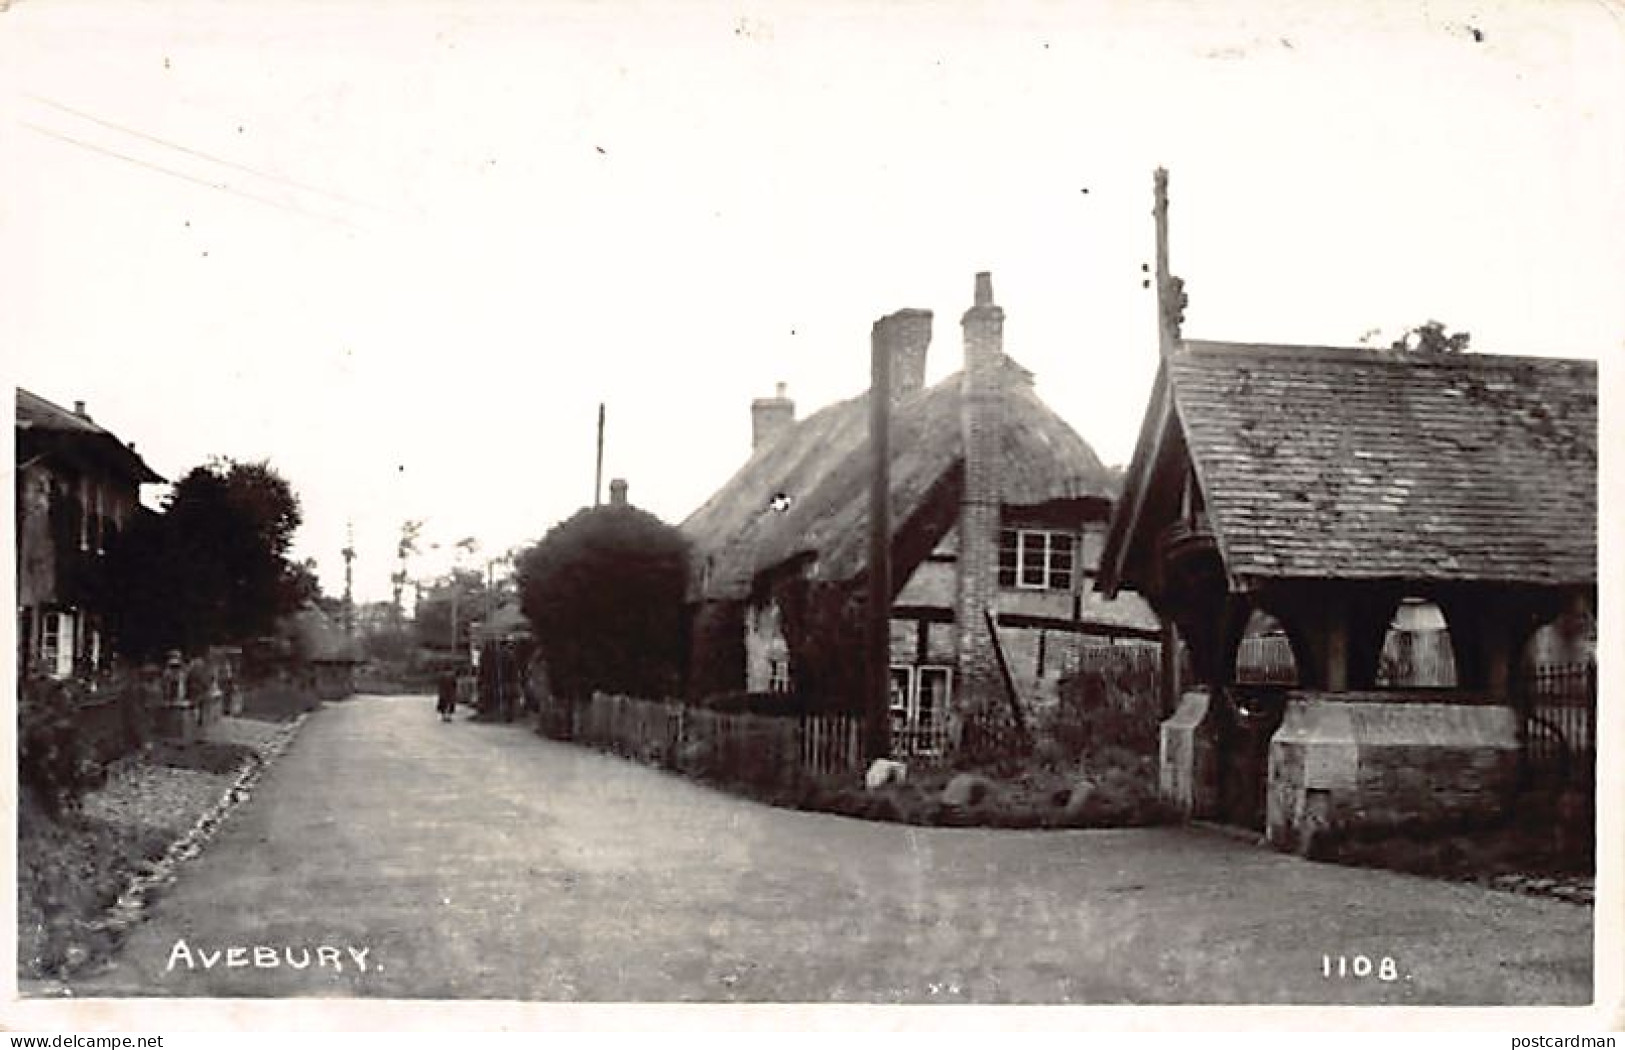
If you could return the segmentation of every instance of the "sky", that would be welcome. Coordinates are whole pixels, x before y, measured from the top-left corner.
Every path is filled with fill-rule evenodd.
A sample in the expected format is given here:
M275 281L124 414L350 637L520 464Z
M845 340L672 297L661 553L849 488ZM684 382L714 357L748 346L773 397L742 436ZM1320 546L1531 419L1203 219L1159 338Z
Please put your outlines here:
M1039 393L1111 464L1129 460L1156 364L1156 317L1140 266L1153 262L1152 171L1170 170L1172 264L1188 291L1187 336L1353 346L1437 317L1483 352L1605 358L1625 348L1625 8L1606 2L1346 3L742 3L118 2L13 0L0 14L0 339L11 381L67 407L76 399L170 479L214 456L269 461L298 491L305 515L293 553L315 559L326 592L341 594L347 529L354 529L356 599L385 599L402 521L425 521L414 577L445 572L458 539L476 537L472 567L536 537L593 499L595 416L606 405L605 478L628 478L632 503L679 523L747 459L750 403L784 381L802 416L866 387L871 322L904 306L935 311L928 381L956 371L975 272L991 270L1011 355L1036 374Z

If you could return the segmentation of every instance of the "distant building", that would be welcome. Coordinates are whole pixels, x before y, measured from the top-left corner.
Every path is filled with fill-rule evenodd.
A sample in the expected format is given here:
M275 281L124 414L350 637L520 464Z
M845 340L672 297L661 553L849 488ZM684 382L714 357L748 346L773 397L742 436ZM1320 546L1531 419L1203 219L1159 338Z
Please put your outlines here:
M92 420L81 401L70 411L19 387L16 393L16 452L17 638L19 672L38 671L60 678L93 672L108 659L108 638L98 595L104 556L120 531L145 510L140 503L140 486L165 482L130 446Z
M932 314L908 309L878 321L875 335L892 361L890 480L892 540L891 675L894 750L902 753L943 748L964 716L1019 708L1037 721L1055 704L1058 681L1074 667L1080 645L1157 637L1158 621L1134 595L1107 601L1090 587L1118 484L1088 445L1035 394L1031 374L1003 352L1002 316L986 274L977 276L975 303L964 317L966 369L928 388L923 384ZM752 404L753 452L737 473L681 526L691 542L689 693L696 696L727 692L800 693L831 709L851 710L861 702L861 608L868 568L869 484L874 467L867 394L840 402L799 421L783 387Z

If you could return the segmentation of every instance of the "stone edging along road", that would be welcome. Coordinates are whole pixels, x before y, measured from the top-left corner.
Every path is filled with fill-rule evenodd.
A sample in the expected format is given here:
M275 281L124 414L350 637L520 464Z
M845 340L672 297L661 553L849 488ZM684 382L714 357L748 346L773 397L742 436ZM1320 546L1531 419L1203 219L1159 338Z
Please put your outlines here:
M249 798L255 785L277 758L286 751L312 712L307 710L275 733L262 750L256 750L253 757L245 761L232 783L212 806L184 833L169 845L162 857L145 866L131 880L117 899L98 920L90 924L92 929L106 932L116 941L122 941L127 930L144 919L146 910L156 891L174 882L180 865L199 854L236 807ZM74 966L66 976L73 976Z

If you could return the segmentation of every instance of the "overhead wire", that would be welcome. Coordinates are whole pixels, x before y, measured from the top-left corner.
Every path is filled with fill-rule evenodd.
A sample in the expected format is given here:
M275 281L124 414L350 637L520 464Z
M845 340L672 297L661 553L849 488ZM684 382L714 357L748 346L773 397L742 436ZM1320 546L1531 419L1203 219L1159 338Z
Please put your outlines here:
M25 93L29 99L77 118L191 156L263 179L354 206L380 210L379 206L231 160L117 123L43 96L31 93Z
M357 230L362 228L344 219L314 211L237 188L228 183L213 181L142 159L105 146L93 143L26 121L20 121L21 126L44 136L84 149L121 160L127 163L212 189L257 202L281 210Z

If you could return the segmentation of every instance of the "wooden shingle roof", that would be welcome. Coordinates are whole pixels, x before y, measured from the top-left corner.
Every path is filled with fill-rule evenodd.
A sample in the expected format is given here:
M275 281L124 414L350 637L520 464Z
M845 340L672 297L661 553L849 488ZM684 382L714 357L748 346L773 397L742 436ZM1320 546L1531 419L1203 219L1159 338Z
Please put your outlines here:
M866 563L869 471L868 400L862 395L820 410L753 455L734 477L680 526L694 544L690 598L738 598L747 594L755 574L800 555L813 555L812 578L829 581L850 580L862 572ZM1084 440L1037 397L1026 372L1007 358L999 480L1005 505L1036 506L1055 500L1086 498L1112 499L1116 481ZM893 408L891 448L892 523L900 530L963 457L960 426L961 374L906 397Z
M1190 342L1165 365L1165 378L1230 578L1242 586L1248 578L1323 578L1514 582L1550 585L1596 582L1597 374L1595 362L1470 354L1423 354L1355 349Z

